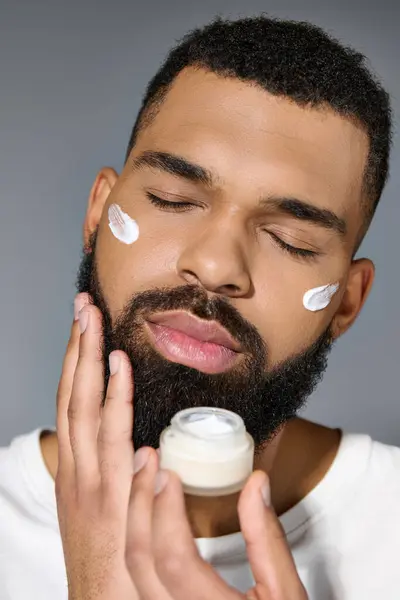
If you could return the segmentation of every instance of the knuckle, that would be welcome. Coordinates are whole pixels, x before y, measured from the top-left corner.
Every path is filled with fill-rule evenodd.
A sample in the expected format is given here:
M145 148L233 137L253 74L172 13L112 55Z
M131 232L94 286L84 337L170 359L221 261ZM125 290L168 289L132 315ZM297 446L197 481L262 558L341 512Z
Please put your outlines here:
M141 545L131 541L127 541L125 552L125 561L129 569L143 571L148 558L147 553Z
M112 477L118 473L119 469L119 464L115 461L111 461L106 459L102 459L99 463L99 469L100 475L103 480L107 480L112 478Z
M67 416L69 421L75 422L77 419L78 415L78 411L74 404L70 402L70 403L67 410Z
M77 458L79 455L78 450L79 446L76 435L75 434L71 428L70 429L70 444L72 452L75 458Z
M184 565L187 561L188 557L187 549L183 550L175 547L172 550L170 544L161 550L157 553L156 565L157 563L157 569L163 577L172 580L181 578Z
M79 344L78 358L79 362L83 362L81 361L86 357L87 353L82 339Z
M159 569L162 573L163 576L173 580L181 578L182 574L183 564L183 557L178 554L172 553L166 553L163 559L159 564Z
M122 428L121 430L119 435L120 435L122 441L128 440L133 442L133 423L131 426L125 425L124 426L123 430Z
M111 431L109 427L105 427L103 422L99 430L98 437L98 443L99 447L103 448L108 448L114 446L116 442L116 437L113 431ZM104 414L103 417L104 419Z
M132 440L133 426L125 423L118 425L118 423L110 424L104 424L104 412L103 410L102 417L102 425L99 430L97 440L99 449L105 451L106 451L111 449L117 451L119 447L122 454L125 450L125 443Z
M112 403L115 403L118 399L118 394L116 390L110 389L111 386L109 386L107 390L107 392L105 400L105 405L109 405L108 406Z

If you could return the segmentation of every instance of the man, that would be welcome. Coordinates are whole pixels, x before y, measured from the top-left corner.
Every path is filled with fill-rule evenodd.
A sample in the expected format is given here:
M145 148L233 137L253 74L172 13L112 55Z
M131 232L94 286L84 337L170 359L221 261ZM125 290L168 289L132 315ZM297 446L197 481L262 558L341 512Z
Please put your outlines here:
M90 193L84 228L85 250L79 272L76 312L58 391L57 431L38 431L16 438L0 457L1 599L67 598L67 576L70 599L93 598L225 599L244 598L300 600L399 598L398 564L400 529L400 450L371 440L369 436L344 433L296 417L323 374L331 346L355 321L370 291L375 273L371 260L353 259L372 219L387 179L391 129L389 97L366 68L364 58L311 25L259 17L232 22L219 20L191 33L176 47L150 83L130 139L125 165L120 175L108 167L100 170ZM158 470L156 451L160 434L176 412L191 405L228 408L241 416L256 443L255 470L241 496L211 499L184 497L175 475Z

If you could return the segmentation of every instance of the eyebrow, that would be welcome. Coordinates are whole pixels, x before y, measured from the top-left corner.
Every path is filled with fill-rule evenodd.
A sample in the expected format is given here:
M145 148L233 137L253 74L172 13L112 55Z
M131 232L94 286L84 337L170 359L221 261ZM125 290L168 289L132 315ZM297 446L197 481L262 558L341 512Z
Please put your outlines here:
M132 169L136 171L146 167L160 170L168 173L172 175L187 179L192 182L204 185L209 188L217 188L217 179L213 173L207 169L199 165L190 162L179 156L165 152L155 151L145 151L133 160L132 165Z
M180 156L166 152L156 151L145 151L132 160L132 170L137 171L147 167L165 172L177 177L186 179L194 183L201 184L212 190L218 187L218 179L213 172L199 165L195 164ZM320 208L304 200L292 197L269 196L260 200L260 206L271 208L300 220L308 222L334 232L343 238L347 232L346 221L328 209Z
M342 238L346 236L347 230L346 221L329 209L320 208L306 201L291 197L281 197L271 196L260 201L260 205L270 207L299 220L306 221L336 233Z

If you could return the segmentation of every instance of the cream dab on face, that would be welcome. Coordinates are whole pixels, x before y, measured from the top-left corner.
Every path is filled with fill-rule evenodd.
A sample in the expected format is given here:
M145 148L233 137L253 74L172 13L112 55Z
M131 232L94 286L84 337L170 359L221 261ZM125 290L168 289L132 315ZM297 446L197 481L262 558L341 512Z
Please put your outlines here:
M312 312L320 311L326 308L330 303L333 297L339 288L339 283L330 284L314 288L307 291L304 295L303 300L303 304L306 309Z
M134 243L139 238L139 227L135 220L131 218L128 214L124 213L117 204L111 204L108 209L109 225L111 231L116 238L123 243L128 244Z

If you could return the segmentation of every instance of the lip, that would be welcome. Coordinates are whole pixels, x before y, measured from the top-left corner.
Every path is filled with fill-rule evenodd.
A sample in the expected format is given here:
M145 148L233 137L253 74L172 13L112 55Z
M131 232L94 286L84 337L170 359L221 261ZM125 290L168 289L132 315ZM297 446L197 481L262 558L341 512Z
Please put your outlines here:
M208 374L217 374L229 370L236 362L241 355L238 345L224 328L214 321L206 321L199 319L188 313L181 311L164 313L153 314L145 320L145 327L152 343L164 358L172 362L178 363Z
M201 342L207 342L223 346L235 352L240 352L240 346L228 332L228 331L215 321L207 321L199 318L185 311L171 311L162 313L156 313L146 318L148 322L171 328L184 334Z

